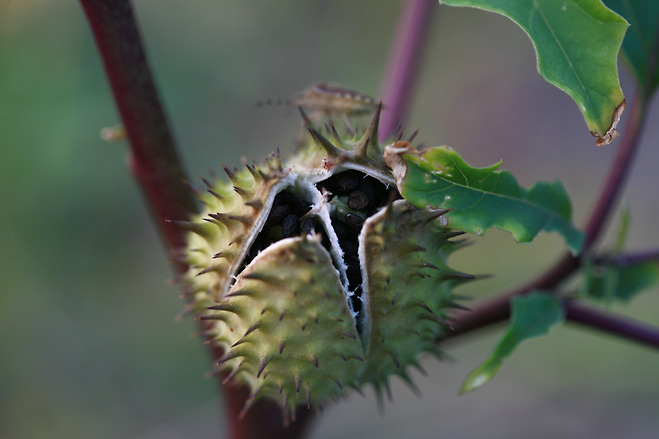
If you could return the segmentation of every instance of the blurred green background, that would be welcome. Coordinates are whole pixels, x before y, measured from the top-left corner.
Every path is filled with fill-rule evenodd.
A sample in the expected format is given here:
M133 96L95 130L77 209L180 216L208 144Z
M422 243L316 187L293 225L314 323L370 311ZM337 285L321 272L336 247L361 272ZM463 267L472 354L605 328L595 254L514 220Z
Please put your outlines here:
M166 280L172 275L137 188L125 166L126 145L100 141L99 129L119 122L91 34L78 3L49 0L0 0L0 334L0 438L224 438L224 420L214 381L203 376L212 367L192 321L173 322L183 303ZM296 114L278 107L258 108L253 103L268 97L287 97L315 82L330 81L379 97L380 82L400 6L399 1L215 1L135 0L135 6L156 78L191 177L204 174L221 163L238 165L241 157L257 158L277 148L290 153L300 125ZM461 379L487 356L501 329L457 339L444 347L453 360L440 363L430 357L423 362L429 376L413 375L424 396L420 399L394 379L393 400L380 415L371 391L328 408L313 426L312 438L620 438L654 438L659 430L659 355L656 351L567 325L546 338L522 347L494 380L479 391L458 397ZM582 225L618 145L597 149L573 101L537 77L532 46L521 30L504 18L483 12L437 6L408 129L423 128L418 139L426 145L450 144L472 164L482 166L502 159L524 186L538 180L563 179L573 198L575 220ZM496 275L460 291L476 300L507 285L518 285L549 265L563 249L558 237L544 234L531 245L515 245L507 234L492 231L454 258L453 265L464 271ZM657 181L659 109L655 102L623 204L632 210L631 250L657 247ZM659 297L654 289L631 305L612 309L658 325ZM634 89L628 74L622 69L623 88L630 100Z

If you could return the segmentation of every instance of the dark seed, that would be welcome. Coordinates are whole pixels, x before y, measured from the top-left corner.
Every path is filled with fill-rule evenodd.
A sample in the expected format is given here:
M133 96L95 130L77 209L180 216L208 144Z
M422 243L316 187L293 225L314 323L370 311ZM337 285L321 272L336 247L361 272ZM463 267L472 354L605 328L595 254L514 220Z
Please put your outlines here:
M311 206L308 202L300 198L294 197L289 202L292 212L299 216L306 214L310 210Z
M284 238L294 236L298 234L299 224L299 217L294 214L289 214L283 219L282 224L282 234Z
M349 214L346 214L346 224L352 231L359 232L361 229L363 225L364 221L364 219L357 215L351 213L347 213Z
M328 179L318 184L319 190L325 189L334 194L344 195L357 188L361 180L365 176L361 172L353 170L348 170L334 175Z
M310 218L306 218L302 223L300 229L300 235L302 236L306 236L310 234L315 232L315 227L314 220Z
M358 187L363 175L359 172L355 171L347 171L336 175L336 185L338 190L344 192L348 192Z
M371 201L368 194L360 189L358 189L351 192L349 196L348 203L347 203L350 208L354 210L361 210L366 209L369 205Z
M280 205L273 205L271 211L265 224L265 227L281 224L285 217L290 214L290 206L286 205Z

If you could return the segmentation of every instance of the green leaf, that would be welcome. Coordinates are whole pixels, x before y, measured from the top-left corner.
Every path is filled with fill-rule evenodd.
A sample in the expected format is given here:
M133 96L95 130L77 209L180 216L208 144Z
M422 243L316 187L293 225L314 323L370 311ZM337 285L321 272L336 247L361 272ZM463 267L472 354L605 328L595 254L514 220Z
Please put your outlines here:
M610 303L614 301L627 302L644 290L659 283L659 264L655 261L645 261L641 263L618 265L586 265L582 287L582 294L589 298Z
M461 389L461 393L465 393L481 386L494 377L502 365L520 344L525 341L548 333L550 328L564 321L565 313L560 300L556 297L538 292L534 292L526 296L512 299L512 309L511 322L507 330L488 359L469 374L465 380Z
M419 208L453 209L445 215L451 228L481 235L490 227L496 227L510 232L518 242L531 242L540 231L559 233L564 238L572 252L579 253L583 240L583 233L570 224L571 206L565 189L560 182L546 183L537 183L527 190L518 185L514 177L507 171L497 171L500 163L484 168L472 168L451 148L443 146L417 151L407 142L399 142L385 149L385 158L393 171L399 191L404 198Z
M617 56L628 25L625 20L607 8L598 0L440 0L440 3L455 6L470 6L502 14L517 23L529 36L534 46L537 56L538 71L545 80L567 93L576 103L583 115L589 129L598 138L597 145L607 145L616 135L615 126L624 107L624 98L619 83L617 68Z
M642 87L647 87L648 97L654 92L659 84L659 69L651 61L654 56L655 60L659 49L659 2L655 0L605 0L608 6L627 19L630 24L630 28L623 41L622 50L625 58L638 83Z

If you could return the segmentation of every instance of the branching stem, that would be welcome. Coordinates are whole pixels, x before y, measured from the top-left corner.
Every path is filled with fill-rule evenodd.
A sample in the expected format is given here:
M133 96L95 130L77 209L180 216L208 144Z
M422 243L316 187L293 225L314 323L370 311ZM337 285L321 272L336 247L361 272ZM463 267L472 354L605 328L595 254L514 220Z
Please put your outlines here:
M633 158L638 148L639 142L645 119L647 103L645 96L639 90L634 97L629 114L629 120L624 132L619 149L600 195L587 223L585 231L585 240L583 252L588 252L601 234L603 228L610 216L630 170ZM490 301L484 303L470 311L456 312L451 322L454 329L452 337L458 336L508 319L510 315L510 300L514 297L526 294L534 290L552 290L577 270L580 265L580 259L570 254L566 254L561 260L544 274L525 285L503 294ZM600 327L607 317L603 315L594 320L584 319L580 323L586 325L597 321ZM576 312L568 313L568 318L583 315L585 308L578 308L582 313ZM633 331L625 333L628 338L633 337ZM611 329L617 326L611 324ZM643 339L639 333L639 340Z

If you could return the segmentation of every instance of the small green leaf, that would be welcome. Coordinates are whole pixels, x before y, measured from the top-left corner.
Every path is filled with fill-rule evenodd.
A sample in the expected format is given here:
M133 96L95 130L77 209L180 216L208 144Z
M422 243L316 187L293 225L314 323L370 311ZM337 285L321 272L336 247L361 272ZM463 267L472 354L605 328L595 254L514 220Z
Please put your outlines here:
M659 85L659 70L656 65L656 61L652 62L653 56L656 60L659 44L659 2L655 0L606 0L607 5L626 19L631 24L623 42L622 51L640 87L648 87L647 91L650 96Z
M461 389L461 393L465 393L481 386L494 377L502 365L521 342L549 333L550 328L563 322L565 315L560 299L550 295L535 292L523 297L518 297L512 300L512 309L511 322L509 327L488 359L469 374L465 380Z
M598 138L597 145L607 145L616 135L615 126L624 106L624 98L619 83L617 68L617 56L628 25L625 20L604 6L600 0L440 0L440 3L455 6L470 6L502 14L517 23L528 35L532 41L537 55L538 71L545 80L567 93L576 103L583 115L589 129Z
M644 290L659 283L659 264L655 261L646 261L641 263L620 265L585 265L582 293L589 298L610 303L614 301L627 302Z
M509 171L497 171L500 163L484 168L471 167L451 148L444 146L417 151L408 142L397 142L394 146L386 147L385 158L393 171L401 196L419 208L453 209L446 216L450 227L472 233L483 234L490 226L509 231L518 242L531 242L540 231L559 233L564 238L572 252L579 253L583 240L583 233L570 224L571 205L563 185L559 182L534 184L529 190L520 187Z

